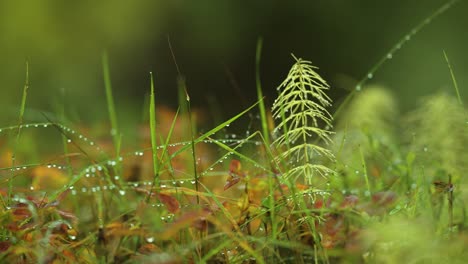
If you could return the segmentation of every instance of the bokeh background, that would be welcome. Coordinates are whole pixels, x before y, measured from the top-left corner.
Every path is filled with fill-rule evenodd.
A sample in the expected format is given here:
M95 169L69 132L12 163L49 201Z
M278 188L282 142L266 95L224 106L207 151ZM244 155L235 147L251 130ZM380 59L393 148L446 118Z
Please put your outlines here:
M177 72L168 44L169 36L180 70L185 76L193 107L203 107L216 102L222 115L227 117L239 112L256 101L255 82L255 50L258 37L263 36L263 51L261 65L262 84L269 103L274 100L276 89L286 75L293 61L291 54L310 60L320 68L319 73L332 85L332 97L338 103L352 88L353 80L361 79L374 64L410 30L447 1L441 0L409 1L400 0L382 1L369 0L259 1L180 1L27 1L0 1L0 119L2 126L16 123L25 77L25 60L30 64L30 86L27 105L27 121L43 121L36 111L54 112L58 105L65 105L70 118L90 122L108 120L102 73L101 57L105 49L108 53L113 87L119 118L133 120L143 112L143 102L149 91L149 71L155 72L157 103L175 107L177 103ZM396 94L404 111L414 107L421 96L443 89L453 92L450 76L443 54L444 49L449 56L464 97L468 80L468 33L468 3L462 1L439 17L415 36L376 73L372 82L383 84Z

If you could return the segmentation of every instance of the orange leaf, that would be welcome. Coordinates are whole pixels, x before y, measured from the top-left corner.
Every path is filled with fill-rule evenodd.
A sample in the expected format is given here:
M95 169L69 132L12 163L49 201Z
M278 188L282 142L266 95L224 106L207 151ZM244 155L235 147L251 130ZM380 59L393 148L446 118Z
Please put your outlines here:
M42 166L36 168L32 171L32 175L33 179L32 186L35 190L53 190L58 189L64 186L69 180L67 176L60 170L55 168L50 168Z
M230 170L229 170L231 175L233 174L237 176L243 176L242 172L241 171L241 164L239 160L235 160L235 159L231 161L230 166Z

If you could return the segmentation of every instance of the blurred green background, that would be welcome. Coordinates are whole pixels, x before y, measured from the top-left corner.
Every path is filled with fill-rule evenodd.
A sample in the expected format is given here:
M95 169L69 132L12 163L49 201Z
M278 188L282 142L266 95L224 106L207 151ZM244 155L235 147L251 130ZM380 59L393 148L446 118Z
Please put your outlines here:
M255 101L255 49L258 36L262 36L264 41L261 65L261 77L267 100L270 104L276 95L276 88L285 76L293 62L290 53L311 61L321 68L319 72L333 87L332 98L339 103L353 83L342 79L361 79L367 72L400 38L447 1L439 0L413 1L396 0L388 1L362 0L358 1L338 0L294 1L182 1L20 1L0 1L0 102L2 109L0 115L1 127L16 122L25 78L25 60L30 62L30 87L27 104L28 110L27 121L44 121L34 110L54 112L54 105L65 105L69 118L90 121L107 121L101 59L104 49L108 51L113 88L120 118L141 118L144 99L149 90L149 72L154 71L158 104L177 105L176 81L177 73L167 41L169 35L181 71L185 77L193 105L202 107L212 100L217 102L224 117L237 113ZM453 92L450 76L442 51L447 51L459 83L463 97L467 99L466 87L468 83L467 18L468 2L461 1L414 37L379 70L372 81L386 85L399 97L403 109L412 108L420 96L442 89Z

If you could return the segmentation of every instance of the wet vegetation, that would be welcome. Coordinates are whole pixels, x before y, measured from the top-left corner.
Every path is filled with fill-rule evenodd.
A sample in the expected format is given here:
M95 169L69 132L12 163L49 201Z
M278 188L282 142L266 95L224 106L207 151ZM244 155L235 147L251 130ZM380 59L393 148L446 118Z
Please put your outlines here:
M467 172L468 117L462 98L465 94L456 81L456 74L446 54L447 76L454 86L424 98L414 110L402 114L391 90L382 86L368 84L382 64L391 60L402 46L425 26L457 2L450 1L410 31L358 82L343 102L333 103L328 93L332 89L312 62L292 54L290 70L285 69L284 82L278 85L278 96L271 106L264 103L259 69L263 41L259 39L257 49L257 101L240 113L222 120L214 127L206 128L204 110L191 108L190 92L180 71L178 80L179 108L172 110L158 103L158 83L152 72L148 77L148 96L143 105L144 112L141 124L131 129L136 131L133 145L123 142L122 130L128 129L116 113L117 104L112 93L112 71L105 53L102 58L106 103L100 111L108 111L109 120L95 124L67 122L67 105L57 105L55 113L36 112L45 122L24 122L30 86L28 65L17 124L0 127L0 261L7 263L427 263L463 263L468 259L467 206ZM246 120L250 123L243 134L233 134L229 129L244 124Z

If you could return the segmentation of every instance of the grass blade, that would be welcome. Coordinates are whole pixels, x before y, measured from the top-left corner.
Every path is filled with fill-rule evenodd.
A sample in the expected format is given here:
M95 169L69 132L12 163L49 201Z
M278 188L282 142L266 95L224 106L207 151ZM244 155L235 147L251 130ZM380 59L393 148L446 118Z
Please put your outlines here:
M16 136L16 140L14 146L14 147L11 158L12 162L12 167L15 167L16 159L16 150L18 146L20 138L24 115L26 103L28 88L29 90L29 63L30 62L26 61L26 75L25 84L23 88L22 98L21 103L19 114L18 128ZM13 184L14 176L9 180L8 191L8 202L10 202L12 197L13 191ZM13 173L12 171L12 177Z
M458 84L450 62L448 57L444 49L443 53L449 69L452 80L456 93L458 101L461 106L463 106L463 102L461 98L461 96L459 90Z
M257 42L256 55L256 85L257 93L259 104L260 117L261 121L262 129L263 136L266 142L266 145L269 146L270 144L270 138L268 126L268 122L264 100L263 101L264 97L262 91L260 76L260 64L263 39L260 37Z
M256 106L261 101L257 101L257 102L246 109L240 113L231 118L212 129L199 137L193 141L194 145L208 138L217 132L221 130L239 118L244 115ZM171 155L171 159L187 149L193 147L190 145L185 145Z
M106 52L104 52L102 56L103 73L107 104L108 108L109 116L111 123L111 131L110 133L113 138L114 144L114 146L117 146L119 141L119 135L118 137L119 132L118 128L117 117L115 109L115 105L113 96L112 91L112 86L110 76L109 64L108 60L108 56ZM116 153L116 157L120 154Z
M154 73L150 72L150 101L149 105L150 125L151 144L152 148L152 155L154 178L153 183L157 186L159 186L159 176L158 178L159 170L159 163L157 159L157 144L156 123L155 102L154 81L153 74ZM147 197L149 198L151 195Z

